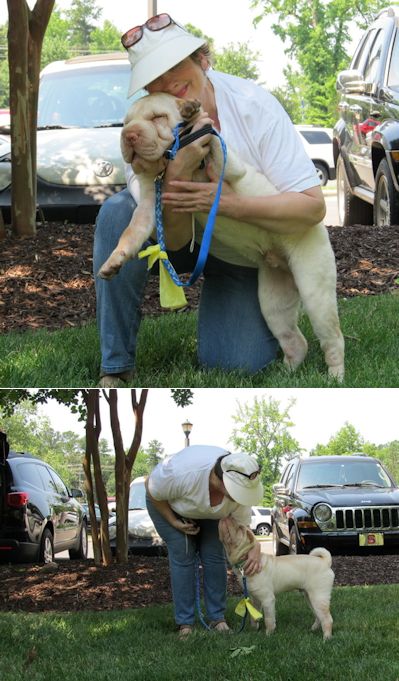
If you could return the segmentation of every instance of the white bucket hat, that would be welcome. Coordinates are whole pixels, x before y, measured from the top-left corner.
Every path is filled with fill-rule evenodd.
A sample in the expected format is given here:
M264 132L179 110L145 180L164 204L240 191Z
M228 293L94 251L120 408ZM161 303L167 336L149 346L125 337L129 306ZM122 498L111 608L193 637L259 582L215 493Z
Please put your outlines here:
M262 483L260 479L260 471L259 466L255 458L245 453L241 452L227 455L220 461L223 474L223 483L229 495L237 502L243 505L248 506L257 505L263 497L264 492Z
M173 21L169 26L157 31L151 31L143 25L143 36L139 41L127 49L128 55L132 70L128 93L128 98L176 65L206 43L203 39L197 38Z

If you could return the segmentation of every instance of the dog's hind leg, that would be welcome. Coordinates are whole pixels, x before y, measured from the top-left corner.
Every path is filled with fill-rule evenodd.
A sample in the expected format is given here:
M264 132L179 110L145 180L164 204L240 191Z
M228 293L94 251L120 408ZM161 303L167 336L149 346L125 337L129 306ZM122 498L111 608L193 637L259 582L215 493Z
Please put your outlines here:
M307 353L307 342L297 325L300 299L298 291L291 273L287 270L280 268L272 268L265 262L260 265L258 273L258 290L260 306L264 317L271 331L279 343L284 353L284 362L290 370L294 370L301 364Z
M316 617L314 624L312 626L312 630L317 629L320 623L323 633L324 640L331 638L333 621L330 611L330 604L329 599L322 598L318 595L308 591L307 596L312 609Z
M323 351L330 376L342 382L344 376L344 339L340 327L337 305L336 292L336 268L334 256L327 234L322 233L325 228L314 227L314 232L308 239L314 241L310 249L301 243L290 256L290 267L292 271L305 309L309 317L314 332L318 338Z

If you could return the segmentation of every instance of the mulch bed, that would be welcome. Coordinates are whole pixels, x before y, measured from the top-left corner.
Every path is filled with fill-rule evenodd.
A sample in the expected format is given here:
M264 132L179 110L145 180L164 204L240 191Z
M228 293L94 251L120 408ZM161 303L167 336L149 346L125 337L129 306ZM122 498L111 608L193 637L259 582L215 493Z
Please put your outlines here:
M29 566L0 566L0 611L27 611L32 612L93 610L98 611L129 608L136 608L167 603L171 602L168 561L167 557L143 556L130 556L128 565L113 564L106 568L97 568L92 560L84 561L58 560L56 569L52 570L47 567ZM333 567L335 574L335 586L399 583L399 555L333 556ZM234 575L229 571L228 582L228 594L237 596L241 593Z
M0 265L0 333L46 328L51 330L78 326L95 318L95 296L92 272L92 257L93 225L80 225L56 223L38 225L37 236L27 240L16 240L9 236L1 242ZM345 228L333 226L328 228L337 263L338 277L338 295L342 297L387 293L398 290L399 264L399 226L381 227L355 225ZM157 277L151 277L147 288L142 310L144 315L157 315L165 312L159 307ZM200 282L187 290L188 309L196 309L199 298Z

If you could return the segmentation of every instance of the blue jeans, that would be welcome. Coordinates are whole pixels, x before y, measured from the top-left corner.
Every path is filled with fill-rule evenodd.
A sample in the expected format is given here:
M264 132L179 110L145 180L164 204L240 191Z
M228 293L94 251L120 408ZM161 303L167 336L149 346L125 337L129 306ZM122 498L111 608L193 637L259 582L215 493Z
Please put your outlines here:
M218 537L218 520L200 520L196 521L201 528L199 534L195 536L186 535L172 527L156 509L147 496L147 509L157 531L167 545L175 616L175 620L178 625L195 623L196 591L196 554L198 550L202 567L204 599L205 607L209 621L223 621L226 605L227 579L227 571L225 555L223 546Z
M265 323L259 304L257 290L257 269L232 265L209 255L204 271L204 280L200 300L198 322L198 357L200 365L210 368L237 369L250 373L259 371L276 358L278 344ZM146 261L137 259L128 261L112 280L103 280L95 276L97 303L97 321L100 337L103 374L114 374L130 370L134 367L137 335L141 319L140 309L148 274ZM136 204L127 189L107 199L98 213L94 241L93 264L95 275L116 246L122 232L129 222ZM199 249L190 254L188 245L180 250L168 254L178 274L193 271Z

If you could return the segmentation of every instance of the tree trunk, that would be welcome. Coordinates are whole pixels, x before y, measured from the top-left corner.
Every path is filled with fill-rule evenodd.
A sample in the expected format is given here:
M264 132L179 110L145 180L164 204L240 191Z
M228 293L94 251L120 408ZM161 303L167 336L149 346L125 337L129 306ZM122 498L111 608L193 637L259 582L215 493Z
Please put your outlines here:
M0 209L0 240L2 240L6 238L6 233L4 221L2 212Z
M98 446L98 442L101 429L101 422L95 421L96 409L96 402L99 398L98 393L91 398L91 391L87 391L86 408L87 406L86 435L86 445L85 456L83 460L83 466L85 474L85 489L88 502L91 524L94 561L96 565L101 565L101 554L102 556L99 527L94 510L94 505L95 501L93 481L91 472L92 456L93 449Z
M33 236L36 232L36 144L37 110L41 51L44 35L56 0L37 0L34 9L30 10L25 0L7 0L9 16L8 44L10 87L11 137L12 171L12 199L11 214L12 230L15 235L21 237Z
M110 419L114 445L115 455L116 512L117 520L117 548L116 555L118 563L126 563L128 559L128 508L131 474L132 469L141 441L144 410L149 389L142 389L139 401L137 401L136 390L131 389L131 400L136 423L133 439L127 455L125 455L118 414L118 403L117 390L111 389L108 395L103 391L110 408Z

